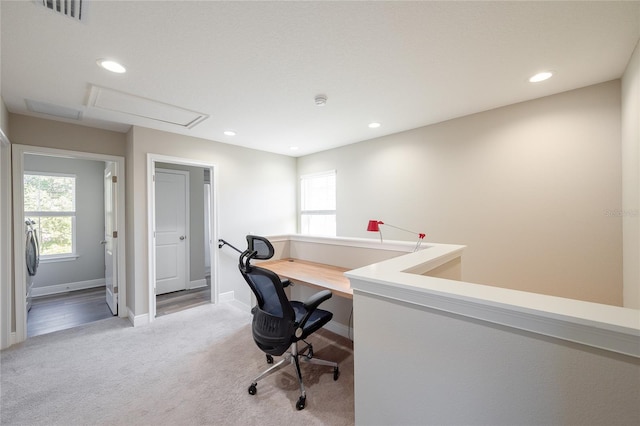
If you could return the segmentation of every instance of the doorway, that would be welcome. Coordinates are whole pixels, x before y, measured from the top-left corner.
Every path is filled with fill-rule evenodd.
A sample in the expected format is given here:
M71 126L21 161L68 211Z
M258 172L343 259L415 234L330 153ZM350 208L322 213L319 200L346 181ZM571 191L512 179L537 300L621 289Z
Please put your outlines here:
M153 321L156 317L197 306L204 303L217 303L216 256L211 247L215 238L215 165L185 159L152 154L148 154L149 277L149 320Z
M76 204L84 207L98 205L98 209L92 214L97 217L98 229L94 227L90 232L85 227L87 220L83 219L79 225L75 220L76 208L65 208L57 212L49 212L44 204L43 211L32 212L40 215L43 222L52 218L63 218L73 231L65 244L71 246L62 249L62 254L48 256L49 266L58 264L58 273L71 270L81 270L78 266L78 257L89 260L86 264L88 268L101 268L101 276L95 279L62 277L60 283L50 282L45 286L38 289L37 295L49 297L55 295L58 300L63 292L75 290L89 291L98 287L102 294L101 299L106 307L107 297L105 290L105 258L106 252L104 244L106 211L110 207L113 230L110 247L111 259L111 302L119 317L127 317L125 272L125 232L123 224L124 212L124 158L115 156L79 152L31 146L13 145L13 187L14 245L16 342L24 341L27 337L28 301L31 295L27 283L28 273L24 260L25 240L19 236L24 234L25 201L30 196L25 196L25 172L36 176L34 164L56 163L73 162L86 164L99 169L95 172L97 189L88 191L101 200L78 199ZM63 173L51 169L41 175L54 179L61 176L72 181L75 186L80 180L84 186L87 180L83 177L75 181L81 175L67 170ZM106 167L113 173L111 192L112 200L109 207L104 201L103 182ZM78 241L86 238L90 241L97 260L88 255L88 249L77 250ZM54 274L50 271L41 275L41 279L51 279ZM94 273L87 273L93 277L98 276Z

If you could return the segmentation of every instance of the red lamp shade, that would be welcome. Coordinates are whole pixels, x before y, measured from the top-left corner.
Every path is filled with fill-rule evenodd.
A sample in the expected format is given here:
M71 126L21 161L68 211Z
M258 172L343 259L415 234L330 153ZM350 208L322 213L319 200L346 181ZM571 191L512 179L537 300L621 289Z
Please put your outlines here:
M374 232L379 232L379 225L381 224L385 224L381 221L373 220L369 220L367 231Z

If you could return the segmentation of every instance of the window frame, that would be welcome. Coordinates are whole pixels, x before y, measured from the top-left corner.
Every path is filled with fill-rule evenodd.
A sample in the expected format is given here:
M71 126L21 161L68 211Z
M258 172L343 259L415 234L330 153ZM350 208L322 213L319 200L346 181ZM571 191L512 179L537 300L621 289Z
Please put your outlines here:
M299 194L300 198L299 207L299 233L306 235L331 236L337 236L337 173L335 169L330 170L302 175L299 178ZM306 200L305 193L305 180L326 177L334 177L334 186L333 190L334 194L334 198L333 203L335 207L332 209L303 209ZM332 234L318 233L304 232L303 225L305 216L333 216L334 218L335 227Z
M23 204L23 213L24 215L23 222L27 217L38 218L37 228L39 241L42 242L42 231L40 218L45 217L71 217L71 252L58 254L43 254L40 248L40 259L41 263L48 263L58 261L74 260L78 258L76 238L77 234L76 229L77 207L76 198L77 200L77 191L78 179L77 174L71 173L67 173L40 171L23 171L23 179L27 176L35 176L58 177L73 178L74 182L73 193L73 211L55 211L41 210L31 211L26 210ZM23 187L26 186L23 180Z

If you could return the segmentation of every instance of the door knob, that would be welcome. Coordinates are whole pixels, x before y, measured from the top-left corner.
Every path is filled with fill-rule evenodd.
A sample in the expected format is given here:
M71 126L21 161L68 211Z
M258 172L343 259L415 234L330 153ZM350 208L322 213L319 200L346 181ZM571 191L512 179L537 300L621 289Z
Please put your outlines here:
M180 236L180 240L185 240L186 238L186 236Z

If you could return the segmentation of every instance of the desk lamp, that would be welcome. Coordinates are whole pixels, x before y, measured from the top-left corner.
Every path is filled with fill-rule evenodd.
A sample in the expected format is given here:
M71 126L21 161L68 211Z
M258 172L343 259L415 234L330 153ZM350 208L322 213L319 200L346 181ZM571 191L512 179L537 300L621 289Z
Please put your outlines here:
M417 251L426 235L423 233L419 233L402 228L392 225L383 222L378 220L369 220L367 231L374 232L379 232L380 236L381 243L383 242L382 235L379 225L383 225L387 226L407 232L418 235L418 240L414 251Z

